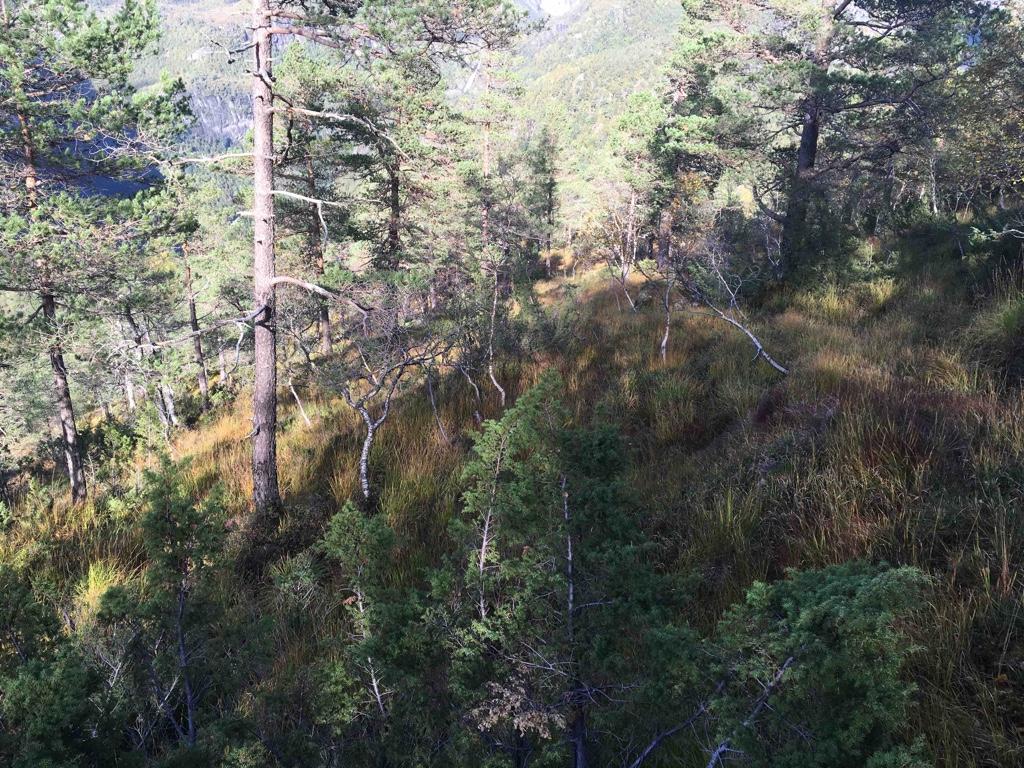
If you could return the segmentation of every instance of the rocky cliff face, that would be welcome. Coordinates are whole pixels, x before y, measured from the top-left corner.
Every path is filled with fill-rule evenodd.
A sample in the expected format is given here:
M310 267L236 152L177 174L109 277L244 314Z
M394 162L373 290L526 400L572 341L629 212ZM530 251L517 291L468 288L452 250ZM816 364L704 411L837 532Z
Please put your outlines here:
M587 0L517 0L517 3L534 15L543 16L559 17L567 15L587 4Z
M240 89L236 92L209 92L200 86L191 92L191 102L196 121L192 131L201 144L229 146L240 140L245 134L251 120L251 108L248 95Z

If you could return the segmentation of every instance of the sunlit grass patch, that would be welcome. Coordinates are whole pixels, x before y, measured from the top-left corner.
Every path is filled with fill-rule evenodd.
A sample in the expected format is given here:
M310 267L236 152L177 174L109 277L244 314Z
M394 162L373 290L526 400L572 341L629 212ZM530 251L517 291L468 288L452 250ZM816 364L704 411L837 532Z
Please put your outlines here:
M885 372L851 350L845 352L830 348L821 350L805 359L805 368L797 374L800 388L814 399L854 388L859 384L884 381Z
M822 290L796 294L793 298L793 306L801 312L814 319L835 323L856 321L859 317L859 306L853 293L831 284Z
M936 389L959 393L967 393L983 389L985 384L981 379L978 369L965 363L958 352L942 350L927 350L923 355L920 370L923 381L928 385Z
M131 577L122 564L108 560L98 560L89 564L87 572L74 589L70 616L76 627L81 628L94 622L101 607L101 600L110 588L125 584Z
M100 495L81 505L73 505L65 493L52 494L41 486L21 500L15 509L13 522L0 539L0 563L20 568L30 566L46 575L63 589L87 572L89 562L100 562L132 568L142 560L142 547L138 524L142 511L142 503L136 496L112 501Z
M1024 294L1014 291L996 298L994 302L976 315L963 334L964 345L969 355L974 359L994 367L1003 374L1019 379L1024 373Z

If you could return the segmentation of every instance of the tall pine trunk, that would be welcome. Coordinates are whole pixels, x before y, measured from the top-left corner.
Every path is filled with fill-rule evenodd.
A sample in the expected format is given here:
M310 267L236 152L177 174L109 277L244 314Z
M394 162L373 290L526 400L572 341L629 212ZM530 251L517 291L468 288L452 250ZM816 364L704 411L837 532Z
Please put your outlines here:
M576 566L573 542L573 525L567 479L563 474L561 484L566 542L566 584L567 588L566 617L567 639L571 654L575 655L576 646L575 615L577 609L576 598ZM588 746L587 709L584 703L578 702L572 706L567 737L572 749L572 768L588 768ZM572 680L573 696L578 696L582 686L579 677L574 673Z
M781 241L781 252L784 272L788 274L798 267L802 253L806 248L806 228L813 184L813 174L816 162L821 124L821 114L816 97L812 97L809 101L803 117L796 169L791 184Z
M401 246L401 170L399 157L394 156L387 165L388 183L387 190L389 211L388 216L388 230L384 258L381 266L387 269L397 269L399 265L399 254Z
M254 171L254 252L253 267L255 307L264 309L255 324L255 376L253 400L253 502L259 524L273 521L277 516L281 506L276 456L277 388L275 272L274 172L272 66L272 36L270 32L270 0L252 0L252 24L254 32L254 61L252 89Z
M491 124L489 118L485 117L483 124L482 139L482 200L481 223L481 235L482 245L485 252L490 243L491 193L490 189L491 157ZM486 107L487 99L490 93L490 75L489 62L485 59L484 63L483 82L484 95L482 100Z
M52 293L44 292L41 296L43 313L51 339L49 354L53 375L57 415L63 443L65 459L71 488L72 498L75 503L85 502L87 490L82 453L68 381L67 371L59 338L56 316L56 302Z
M545 203L545 220L546 224L545 241L546 265L546 273L549 278L552 276L553 240L553 235L555 223L555 198L554 193L555 187L553 181L549 180L547 184Z
M47 278L40 295L42 311L50 338L49 357L53 374L56 414L61 433L72 498L75 503L84 502L87 496L87 489L82 452L78 434L74 411L56 316L56 301ZM38 177L35 150L28 121L25 115L19 113L18 117L22 141L22 149L26 166L25 183L26 196L29 208L34 209L38 206ZM3 13L5 19L7 14L4 6Z

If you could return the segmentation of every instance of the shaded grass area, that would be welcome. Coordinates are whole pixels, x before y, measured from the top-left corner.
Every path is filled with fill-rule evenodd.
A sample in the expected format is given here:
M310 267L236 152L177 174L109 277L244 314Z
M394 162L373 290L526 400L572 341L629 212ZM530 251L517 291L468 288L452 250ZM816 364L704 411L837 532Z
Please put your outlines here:
M654 307L632 314L601 283L590 282L576 298L578 319L557 349L505 362L498 375L513 399L550 367L562 372L568 405L580 422L607 421L619 427L631 452L629 482L649 535L657 544L658 568L688 575L694 591L686 620L706 629L758 579L779 579L787 568L811 568L860 558L919 566L934 577L936 589L911 628L922 648L914 658L918 706L908 729L924 736L939 765L1006 766L1024 761L1024 623L1020 615L1024 550L1024 396L1019 385L1024 298L1020 281L1010 275L966 291L959 276L939 268L848 285L775 293L753 319L770 352L793 370L786 380L756 361L746 340L720 322L696 315L678 315L666 361L657 354L664 319ZM357 459L363 430L357 416L327 391L302 392L314 426L308 428L291 402L282 399L279 463L287 510L279 528L280 558L268 568L267 583L254 587L226 574L223 593L239 615L276 616L272 638L279 657L270 676L252 682L254 696L291 685L342 630L337 612L313 607L300 619L275 586L296 569L320 567L306 554L335 510L357 495ZM417 585L447 546L447 524L461 494L460 475L475 427L473 393L461 377L449 376L437 386L439 415L452 442L443 438L421 384L404 391L374 448L371 469L379 509L396 531L394 585ZM55 601L70 600L84 612L104 585L131 578L146 566L137 523L142 509L139 459L85 507L71 508L57 489L36 486L16 509L0 544L0 560L30 570ZM249 508L248 402L243 397L173 443L174 458L188 462L187 479L197 497L219 483L227 491L226 526L240 531ZM485 418L500 414L496 394L481 380Z

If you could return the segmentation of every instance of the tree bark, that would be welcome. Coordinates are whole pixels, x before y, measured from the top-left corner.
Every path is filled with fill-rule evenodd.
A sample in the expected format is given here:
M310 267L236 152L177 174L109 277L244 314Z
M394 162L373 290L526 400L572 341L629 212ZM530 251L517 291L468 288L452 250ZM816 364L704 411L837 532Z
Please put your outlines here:
M553 235L555 223L555 192L556 186L553 178L546 180L545 218L547 226L545 236L546 272L548 278L552 277Z
M428 365L425 372L427 388L432 410L439 432L446 443L451 444L452 442L444 426L439 413L432 380L432 370Z
M665 314L664 330L660 346L660 353L663 364L667 363L667 353L671 330L672 312L672 293L674 285L674 279L670 279L666 281L665 292L663 296L663 307Z
M494 360L495 356L494 347L494 341L496 328L500 282L500 271L497 264L494 264L494 281L492 307L490 319L490 324L488 346L488 375L493 385L499 393L501 406L504 410L506 403L506 391L500 384L496 378Z
M481 241L485 252L490 243L490 224L491 204L489 180L491 173L491 123L489 117L485 116L482 133L482 165L481 169L482 183ZM490 92L490 63L486 58L483 63L483 102L485 106L485 115L487 102Z
M84 502L87 496L87 486L85 477L83 459L70 391L56 317L56 304L55 297L49 285L44 283L40 296L43 314L51 340L49 354L54 383L54 391L57 409L56 417L60 427L73 502L78 503ZM33 141L28 121L25 115L18 113L22 142L22 147L26 169L24 182L28 207L33 210L38 204L38 175ZM3 12L6 19L7 12L4 6Z
M134 413L137 408L134 389L134 385L130 371L125 371L124 378L124 386L126 401L126 403L129 413Z
M381 266L393 270L399 267L399 253L401 246L401 177L400 159L394 155L387 168L388 178L388 206L389 210L387 239L385 249L385 258Z
M788 274L798 267L801 253L805 246L804 238L810 202L814 168L816 163L821 124L821 114L816 97L812 97L809 101L804 113L801 131L801 138L797 159L797 165L791 185L781 240L781 251L783 271Z
M179 422L176 413L175 397L173 388L163 382L157 386L162 399L169 427L175 427L179 426Z
M312 423L307 414L303 404L294 385L293 381L290 378L288 383L290 391L304 421L307 427L311 427Z
M574 713L569 735L572 746L572 768L588 768L589 764L588 760L587 741L587 727L585 713L581 707L578 707L576 712Z
M465 366L457 365L456 367L467 381L474 393L476 407L474 410L474 418L478 426L483 424L483 418L479 409L482 407L482 399L479 387L475 382Z
M78 503L84 502L87 496L87 487L83 459L67 375L67 371L59 338L56 317L56 302L52 293L45 292L41 296L43 313L51 338L49 353L53 377L58 420L63 442L65 459L70 483L73 502Z
M253 402L253 502L258 521L262 524L276 519L282 506L278 482L276 447L277 397L277 374L275 276L274 148L273 143L272 45L270 0L252 0L252 24L254 33L252 92L254 159L254 244L253 267L255 306L263 310L255 323L254 337L255 345L254 361L255 375Z
M186 718L185 736L187 745L191 747L195 747L197 736L197 721L196 712L199 698L193 688L189 668L189 654L187 649L185 633L185 613L187 593L187 588L183 581L178 590L177 608L175 626L176 635L179 673L182 679Z
M576 571L573 542L573 524L570 504L567 478L563 475L560 484L561 488L566 541L566 583L567 587L566 612L566 622L567 638L571 653L575 653ZM572 768L588 768L588 745L587 710L584 704L578 702L573 705L567 736L572 748ZM575 673L572 682L574 689L579 690L581 681Z
M347 404L361 416L367 428L359 461L360 486L367 505L373 499L369 478L369 465L370 455L377 432L387 420L395 393L410 363L404 362L399 365L372 376L375 388L358 399L354 399L351 391L347 386L342 389L342 394ZM371 415L368 404L383 392L383 401L380 414L375 420ZM393 377L388 385L386 378L390 373Z
M361 489L366 500L369 501L371 497L371 490L369 482L369 461L370 453L376 434L375 430L371 428L367 432L364 442L360 458L360 477Z
M197 368L197 381L204 411L209 409L210 404L209 385L201 339L200 326L198 320L193 286L191 266L188 257L187 245L184 251L184 266L185 286L188 299L188 309L190 326L193 336L193 355L195 364Z
M672 232L674 223L673 200L669 204L661 213L658 230L657 261L659 269L665 269L670 262L671 254L671 250Z
M25 176L25 187L28 204L30 208L35 208L38 203L38 176L36 166L34 146L32 141L32 137L27 118L22 113L18 114L23 147L22 146L26 169Z
M170 428L178 426L174 401L174 394L172 389L164 383L158 372L157 376L155 405L161 422L165 429L165 437L169 437ZM139 324L129 308L125 308L125 316L134 336L135 343L141 347L140 356L140 361L144 359L147 354L156 361L160 360L159 355L154 344L148 327Z
M327 236L321 214L317 209L313 208L310 234L313 253L313 265L315 273L321 279L325 273L325 243ZM318 297L318 329L320 340L321 352L327 356L333 353L333 343L329 307L327 299L323 297ZM309 155L306 162L307 182L308 191L311 198L319 197L316 185L316 179L312 156Z

